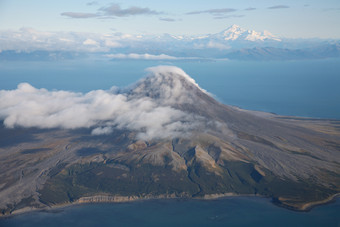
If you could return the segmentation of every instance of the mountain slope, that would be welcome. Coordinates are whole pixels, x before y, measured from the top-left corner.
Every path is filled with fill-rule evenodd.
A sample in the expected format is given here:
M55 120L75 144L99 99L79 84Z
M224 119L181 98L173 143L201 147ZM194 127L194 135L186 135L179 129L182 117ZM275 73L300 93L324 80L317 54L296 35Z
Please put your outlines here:
M129 88L119 91L119 95L125 97L128 102L144 105L151 105L159 110L174 111L179 114L162 124L162 128L145 126L137 127L138 122L121 125L114 125L107 119L97 124L113 127L108 133L91 135L96 124L87 128L63 129L27 128L20 126L12 129L0 127L0 205L3 214L14 213L23 208L42 208L66 203L127 201L143 198L167 198L172 197L199 198L208 198L226 195L258 195L272 197L275 203L294 209L305 210L312 204L331 198L340 191L340 121L289 117L244 110L219 103L207 92L198 86L193 79L180 69L175 67L157 67L149 69L150 75ZM143 118L148 124L157 125L160 119L151 114L151 118ZM123 120L131 112L123 112L122 116L112 116Z

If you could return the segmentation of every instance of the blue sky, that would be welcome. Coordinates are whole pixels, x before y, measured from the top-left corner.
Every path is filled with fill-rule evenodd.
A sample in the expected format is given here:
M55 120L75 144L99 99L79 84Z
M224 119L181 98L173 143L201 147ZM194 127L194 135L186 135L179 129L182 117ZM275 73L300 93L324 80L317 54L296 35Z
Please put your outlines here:
M168 33L176 35L185 35L215 33L219 32L233 24L237 24L246 29L253 29L259 31L267 30L276 35L293 38L340 38L340 0L302 0L296 1L288 0L284 1L276 0L238 0L233 1L211 0L207 1L197 0L174 0L170 1L150 0L99 1L83 0L32 0L28 1L20 0L0 0L0 30L15 30L25 27L33 28L42 31L66 31L107 33L112 31L133 34L157 34Z

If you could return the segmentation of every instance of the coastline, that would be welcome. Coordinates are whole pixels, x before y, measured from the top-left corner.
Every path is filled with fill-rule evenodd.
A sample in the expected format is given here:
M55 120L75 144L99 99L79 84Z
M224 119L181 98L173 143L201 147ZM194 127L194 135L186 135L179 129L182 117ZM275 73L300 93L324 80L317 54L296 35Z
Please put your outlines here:
M319 201L318 201L307 203L306 204L302 206L302 210L300 211L309 211L313 208L320 205L324 205L332 202L336 200L338 196L339 197L340 197L340 193L336 193L338 194L335 194L326 199Z
M223 193L222 193L220 194L208 194L201 197L190 197L186 196L180 197L173 194L166 194L157 196L147 195L142 197L138 196L123 196L115 195L117 196L110 195L100 194L92 196L82 197L77 200L73 202L69 202L52 205L45 207L35 208L37 207L26 207L16 210L9 214L0 215L0 219L3 218L9 218L18 215L31 212L46 211L52 211L55 209L60 209L72 206L79 205L89 204L108 203L125 203L139 201L148 200L171 199L184 199L207 200L211 200L224 198L231 197L248 197L271 198L265 196L250 194ZM283 204L277 204L272 201L271 203L278 206L297 212L307 212L311 211L314 207L334 202L340 196L340 192L331 196L326 199L320 201L310 202L304 204L298 207L295 207Z

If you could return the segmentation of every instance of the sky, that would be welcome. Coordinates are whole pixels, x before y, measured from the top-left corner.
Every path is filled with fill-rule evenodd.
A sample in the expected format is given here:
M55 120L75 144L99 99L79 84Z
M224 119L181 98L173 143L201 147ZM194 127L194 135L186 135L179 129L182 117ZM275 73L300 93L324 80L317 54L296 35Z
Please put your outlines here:
M98 1L84 0L32 0L28 1L20 0L0 0L0 30L18 30L22 28L31 28L41 31L48 31L106 33L119 32L126 34L160 34L167 33L175 35L190 35L218 33L235 23L244 28L259 31L267 30L276 35L289 38L340 38L340 0L284 0L236 0L232 1L212 0L173 0L169 1L151 0Z

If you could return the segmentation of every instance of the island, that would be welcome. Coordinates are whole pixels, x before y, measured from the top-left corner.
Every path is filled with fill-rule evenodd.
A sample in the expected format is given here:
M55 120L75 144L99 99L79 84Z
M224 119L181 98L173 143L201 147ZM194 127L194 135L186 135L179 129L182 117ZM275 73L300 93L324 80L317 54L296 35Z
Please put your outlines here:
M317 119L277 115L263 112L246 110L233 106L225 105L215 100L211 94L198 86L196 82L179 68L170 66L160 66L149 69L149 75L128 88L115 91L97 91L101 98L96 100L92 94L74 94L35 88L27 84L21 84L16 91L5 91L9 99L18 94L33 97L63 97L66 103L69 97L82 101L81 105L87 111L72 106L62 109L49 108L49 115L36 121L32 121L32 111L11 112L18 103L8 106L0 113L0 213L4 216L26 211L80 203L111 202L123 202L141 199L160 198L176 198L211 199L226 196L252 195L272 198L273 203L294 210L308 210L314 205L330 202L340 191L340 121L328 119ZM78 113L78 117L60 121L59 116L71 110ZM87 125L76 124L82 120L82 114L95 113L86 118ZM104 105L112 107L108 118L105 112ZM119 99L120 106L111 105L111 99ZM91 108L85 108L88 103L91 103ZM48 105L42 102L36 105ZM48 124L53 121L59 124Z

